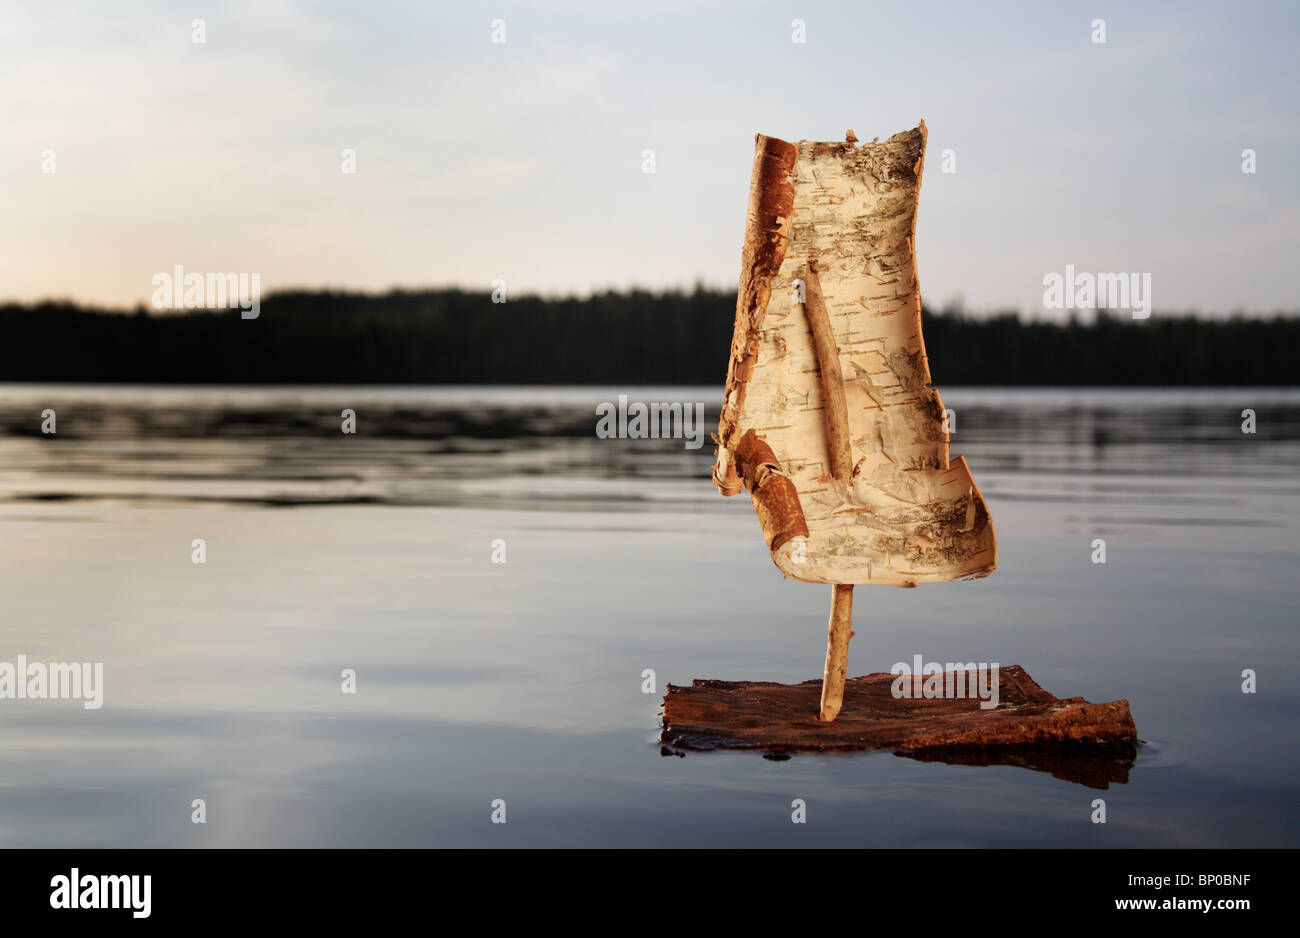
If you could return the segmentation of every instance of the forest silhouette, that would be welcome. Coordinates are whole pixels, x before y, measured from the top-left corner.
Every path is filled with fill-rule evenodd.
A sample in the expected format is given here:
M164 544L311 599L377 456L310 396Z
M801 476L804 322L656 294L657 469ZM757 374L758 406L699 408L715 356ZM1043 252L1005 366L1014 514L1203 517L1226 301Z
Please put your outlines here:
M241 319L240 309L190 312L113 311L60 301L0 305L0 381L20 382L497 384L720 385L726 375L735 303L735 292L698 287L692 291L598 293L585 298L520 297L494 304L489 293L455 289L395 290L383 293L293 290L266 296L257 319ZM1012 313L981 317L925 310L924 336L935 385L1295 385L1294 353L1300 342L1300 319L1293 317L1213 319L1155 314L1143 321L1105 312L1057 323L1023 320Z

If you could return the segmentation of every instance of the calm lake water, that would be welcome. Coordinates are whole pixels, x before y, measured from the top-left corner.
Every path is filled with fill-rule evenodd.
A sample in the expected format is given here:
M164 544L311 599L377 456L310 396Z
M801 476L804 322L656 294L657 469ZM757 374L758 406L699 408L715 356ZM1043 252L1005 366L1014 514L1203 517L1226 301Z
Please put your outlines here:
M1102 790L1022 767L930 764L885 753L767 758L757 754L662 755L657 733L664 685L704 678L798 681L821 676L829 588L784 580L770 560L748 497L720 498L709 481L713 444L691 451L679 440L598 440L595 405L617 399L704 402L711 433L721 388L198 389L0 386L0 661L103 662L104 706L90 711L74 700L0 700L0 844L7 846L1128 846L1300 846L1297 733L1300 717L1300 391L944 389L944 402L957 413L952 452L966 456L998 528L1000 569L987 579L917 588L858 587L849 673L880 671L910 659L1018 663L1057 697L1128 698L1143 743L1125 782ZM57 434L41 435L43 409L56 410ZM342 408L356 411L356 434L340 433ZM794 798L807 802L807 824L790 823ZM1257 671L1258 693L1242 694L1243 670ZM1094 538L1106 540L1107 564L1091 563ZM1106 799L1107 824L1091 823L1095 798ZM493 799L506 801L507 824L492 824ZM194 538L206 541L206 564L190 562ZM1242 409L1256 412L1257 433L1242 433ZM205 800L207 824L191 823L194 799ZM356 694L341 692L343 670L356 672ZM655 670L656 693L642 693L643 670ZM491 562L499 539L507 562Z

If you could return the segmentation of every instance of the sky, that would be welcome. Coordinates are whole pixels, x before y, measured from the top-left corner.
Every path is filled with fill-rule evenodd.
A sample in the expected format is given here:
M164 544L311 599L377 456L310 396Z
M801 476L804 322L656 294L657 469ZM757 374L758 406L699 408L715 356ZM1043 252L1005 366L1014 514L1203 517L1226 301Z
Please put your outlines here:
M121 307L149 302L155 272L258 272L263 293L290 286L379 290L454 285L483 290L504 279L509 293L580 294L610 288L735 287L755 132L796 140L882 139L926 121L930 138L916 235L920 281L926 304L984 312L1013 308L1040 320L1069 315L1044 308L1044 276L1066 270L1150 274L1156 313L1196 310L1215 315L1300 310L1293 283L1300 247L1299 3L879 3L762 2L303 3L284 0L22 4L1 0L0 10L0 301L57 297ZM1255 151L1255 173L1242 172L1245 149ZM343 150L355 152L355 173L343 172ZM204 19L205 42L194 43L194 19ZM496 20L504 21L504 42L493 42Z

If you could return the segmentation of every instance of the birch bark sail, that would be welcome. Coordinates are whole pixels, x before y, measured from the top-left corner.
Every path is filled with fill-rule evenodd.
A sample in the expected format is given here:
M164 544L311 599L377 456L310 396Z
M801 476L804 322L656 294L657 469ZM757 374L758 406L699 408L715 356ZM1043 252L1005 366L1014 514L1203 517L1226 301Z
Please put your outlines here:
M794 143L757 135L739 293L713 478L723 495L750 493L774 561L787 577L837 585L829 632L824 694L835 680L842 689L852 584L902 585L986 576L996 567L996 542L988 509L963 458L950 459L943 403L933 387L923 341L914 236L926 136L925 124L881 142L857 146L850 130L847 141ZM840 706L823 698L822 719L832 721Z

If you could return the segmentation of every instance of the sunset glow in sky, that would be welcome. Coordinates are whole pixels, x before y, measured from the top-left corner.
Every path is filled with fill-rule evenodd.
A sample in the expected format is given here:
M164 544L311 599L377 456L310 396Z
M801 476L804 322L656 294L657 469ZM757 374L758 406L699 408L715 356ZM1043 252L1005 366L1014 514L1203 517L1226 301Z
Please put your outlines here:
M935 306L962 297L968 310L1016 308L1046 319L1067 315L1042 309L1043 276L1066 269L1150 273L1156 311L1298 310L1293 273L1300 248L1300 138L1295 4L950 3L945 5L715 2L494 4L223 2L72 8L53 3L8 6L0 20L0 180L0 299L66 298L122 306L149 301L153 273L173 269L260 272L263 291L288 286L375 289L453 285L484 290L501 277L515 293L736 283L755 131L795 140L888 137L925 119L931 133L916 242L923 294ZM345 148L356 151L356 174L340 171ZM1256 173L1242 173L1242 150L1256 151ZM505 20L505 43L491 42L492 20ZM197 16L207 24L204 44L190 41ZM956 172L940 171L944 149L954 152ZM655 173L641 171L645 149L654 149ZM794 20L803 20L807 42L792 42ZM1097 18L1106 22L1106 43L1092 41ZM41 172L47 150L54 150L56 172Z

